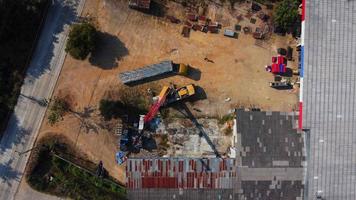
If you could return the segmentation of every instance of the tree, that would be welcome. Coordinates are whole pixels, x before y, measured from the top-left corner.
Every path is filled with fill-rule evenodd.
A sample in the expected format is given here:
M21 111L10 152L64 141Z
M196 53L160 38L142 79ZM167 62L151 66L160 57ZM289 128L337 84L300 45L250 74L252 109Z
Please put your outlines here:
M95 27L91 24L86 22L78 24L76 24L72 25L69 35L67 44L66 45L65 51L69 53L73 58L83 60L93 51L95 47L96 37L96 31Z
M46 21L42 18L46 17L47 7L52 2L48 0L0 0L0 95L0 127L6 125L9 116L17 102L23 80L26 70L29 65L28 61L33 51L33 47L36 41L36 35L40 33L40 29L41 21ZM42 73L41 70L38 74Z
M69 106L67 102L64 99L55 97L55 98L49 108L49 112L48 119L49 124L53 125L63 118L63 115L69 110Z
M298 9L300 4L300 0L284 0L278 4L276 8L276 10L274 14L274 21L278 27L282 29L284 31L286 31L293 27L296 22L298 22L299 12L298 14Z

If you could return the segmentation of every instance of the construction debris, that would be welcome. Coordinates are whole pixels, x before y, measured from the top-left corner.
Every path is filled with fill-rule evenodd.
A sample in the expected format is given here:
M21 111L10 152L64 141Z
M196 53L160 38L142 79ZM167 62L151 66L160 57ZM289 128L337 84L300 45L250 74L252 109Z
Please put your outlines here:
M166 18L172 23L178 24L181 23L181 22L182 21L177 18L173 16L167 15Z

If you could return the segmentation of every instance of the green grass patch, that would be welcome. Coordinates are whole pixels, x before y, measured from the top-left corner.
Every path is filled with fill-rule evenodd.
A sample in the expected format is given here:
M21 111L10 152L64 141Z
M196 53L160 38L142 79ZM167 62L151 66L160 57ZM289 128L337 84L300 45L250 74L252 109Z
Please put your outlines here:
M219 124L225 124L225 123L234 119L234 114L227 114L229 115L225 115L219 118L218 121Z
M91 172L78 167L63 159L54 155L53 152L59 151L56 146L45 144L40 147L37 153L35 163L27 177L27 181L31 187L39 191L63 197L68 197L72 199L97 199L108 200L112 199L119 200L126 199L126 189L122 186L109 179L98 177Z

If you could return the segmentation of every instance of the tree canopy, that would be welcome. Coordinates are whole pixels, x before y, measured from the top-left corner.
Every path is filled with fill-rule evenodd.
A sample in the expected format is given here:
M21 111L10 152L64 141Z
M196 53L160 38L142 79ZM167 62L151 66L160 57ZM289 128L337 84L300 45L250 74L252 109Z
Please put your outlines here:
M299 1L301 0L283 0L277 5L276 10L274 14L274 21L278 27L279 27L285 31L287 31L294 26L295 23L298 23L299 14L298 11L299 6L301 2Z
M62 119L64 114L69 110L69 106L65 99L55 97L53 101L50 105L49 110L48 120L49 124L53 125Z
M76 24L72 25L69 35L65 50L70 54L73 58L83 60L93 51L95 47L96 37L96 31L95 27L91 24L86 22L78 24Z
M28 65L31 54L35 46L36 39L36 35L39 34L41 21L42 21L46 14L48 3L51 1L45 0L0 0L0 127L3 127L7 123L6 118L13 109L16 104L18 96L19 95L25 71Z

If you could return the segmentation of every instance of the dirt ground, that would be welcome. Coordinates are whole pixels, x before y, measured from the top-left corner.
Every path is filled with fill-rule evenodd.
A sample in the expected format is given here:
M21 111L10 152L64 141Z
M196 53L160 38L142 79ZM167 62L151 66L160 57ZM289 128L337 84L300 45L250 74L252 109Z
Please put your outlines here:
M222 33L216 34L197 32L192 31L189 39L181 36L182 25L173 24L164 19L129 9L125 0L87 0L83 15L92 17L100 30L99 39L99 48L85 61L75 60L67 55L54 95L68 98L71 105L71 109L81 114L82 118L72 114L67 114L61 122L54 126L44 123L40 131L40 137L50 134L61 134L76 143L78 149L86 153L92 161L97 162L101 159L110 175L124 183L124 166L118 166L115 162L114 154L118 149L118 139L111 130L107 130L99 124L98 103L108 91L124 87L117 77L118 73L161 61L166 59L170 59L177 63L187 63L196 69L192 77L174 76L144 84L148 87L152 85L160 87L171 82L181 86L193 83L203 89L205 99L194 103L194 107L202 111L194 114L202 116L223 116L231 109L237 106L253 106L268 110L290 111L296 108L298 89L288 90L276 90L269 87L269 81L273 80L273 75L265 71L264 66L271 63L271 56L277 55L276 49L291 44L291 37L273 36L261 46L256 45L251 34L240 33L238 39L224 37ZM208 14L212 19L221 20L223 25L232 28L236 21L236 13L230 13L225 9L209 6ZM182 17L184 12L179 5L171 3L167 5L171 14ZM88 130L81 120L93 126ZM204 58L208 58L214 62L205 62ZM234 11L244 13L242 9ZM297 66L292 61L291 66ZM227 103L226 98L232 99Z

